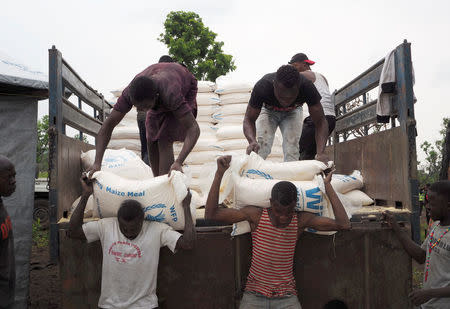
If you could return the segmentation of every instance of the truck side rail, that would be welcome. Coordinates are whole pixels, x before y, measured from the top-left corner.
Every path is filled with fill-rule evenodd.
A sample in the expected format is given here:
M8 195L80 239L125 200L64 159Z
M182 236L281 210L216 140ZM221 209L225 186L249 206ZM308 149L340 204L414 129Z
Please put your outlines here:
M337 171L343 173L350 173L355 169L361 171L365 181L365 191L374 199L377 206L389 206L411 210L411 223L414 240L419 241L420 237L416 146L416 133L414 113L413 72L412 68L410 44L406 40L395 49L395 67L396 79L395 92L392 99L392 108L393 112L390 118L390 124L381 125L377 123L376 107L377 103L377 91L384 62L384 58L379 61L343 87L333 93L332 97L334 101L336 112L336 125L331 146L328 146L327 153L335 159Z
M102 95L92 88L79 76L62 56L61 52L53 46L49 51L49 172L50 236L50 255L52 262L56 262L59 255L58 228L57 221L66 214L71 204L80 194L80 187L72 184L77 183L80 176L81 167L79 158L81 151L86 151L94 148L94 146L84 142L84 133L95 138L105 118L105 113L111 106ZM78 140L66 135L66 125L79 131ZM88 113L83 110L83 103L92 108Z

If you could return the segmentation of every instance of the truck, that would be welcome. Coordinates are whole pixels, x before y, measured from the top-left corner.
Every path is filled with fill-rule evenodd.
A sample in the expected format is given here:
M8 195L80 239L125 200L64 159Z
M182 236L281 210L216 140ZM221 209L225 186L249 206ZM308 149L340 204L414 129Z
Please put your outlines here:
M411 57L411 44L406 40L395 48L395 61L396 81L391 122L381 130L371 128L376 122L376 99L370 100L369 92L377 89L384 62L383 58L332 94L337 114L336 130L325 151L335 163L338 174L349 174L354 170L360 170L365 180L365 191L376 203L351 218L352 229L330 236L302 233L296 250L294 270L299 298L303 308L321 309L325 304L338 300L346 304L348 308L413 308L407 297L412 288L412 262L391 230L383 219L382 212L385 207L393 207L399 210L398 218L404 231L409 232L415 241L419 241L419 215L412 62ZM62 303L64 308L97 308L101 282L102 252L99 242L87 244L67 237L68 222L60 219L66 218L72 202L81 194L79 179L81 171L80 152L94 149L93 145L65 136L65 126L68 125L95 137L103 121L106 103L102 95L86 84L62 57L61 52L54 47L49 50L50 132L50 206L51 258L59 264L62 289ZM194 250L173 254L166 248L161 248L158 272L157 292L161 308L238 308L251 261L251 238L249 234L231 237L231 226L214 224L213 226L197 226L198 240ZM95 110L92 116L65 99L62 92L67 88ZM352 101L359 98L362 102L360 106L349 110ZM352 138L351 134L357 128L362 135Z
M34 198L33 221L35 222L39 222L41 228L46 229L49 225L49 197L48 180L45 178L35 178L34 194Z

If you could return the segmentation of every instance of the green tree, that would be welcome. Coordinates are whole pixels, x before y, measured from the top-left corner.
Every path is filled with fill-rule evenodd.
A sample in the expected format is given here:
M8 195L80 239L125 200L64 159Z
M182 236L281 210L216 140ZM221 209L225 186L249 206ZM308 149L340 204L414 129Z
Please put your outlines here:
M422 186L427 183L432 183L439 180L439 172L440 172L443 153L443 146L445 142L446 129L450 122L450 118L443 118L441 131L439 131L440 139L435 141L433 145L427 141L423 142L420 146L424 152L426 156L424 164L420 164L418 171L418 176L420 185Z
M36 162L40 172L48 172L48 165L49 143L48 131L49 125L49 116L45 114L37 123L37 143L36 158Z
M215 41L217 34L211 31L203 22L199 15L193 12L177 11L173 11L168 14L164 24L165 32L160 34L158 40L167 45L169 51L169 55L176 61L184 64L197 79L213 81L218 77L236 69L232 56L223 53L222 48L224 43L220 41Z

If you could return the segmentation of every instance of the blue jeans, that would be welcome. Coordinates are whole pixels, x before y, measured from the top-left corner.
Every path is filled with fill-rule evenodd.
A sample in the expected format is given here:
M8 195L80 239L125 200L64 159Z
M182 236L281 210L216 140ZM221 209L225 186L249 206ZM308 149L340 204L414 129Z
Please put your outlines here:
M302 309L297 296L293 295L284 297L269 298L263 295L257 293L249 292L244 292L243 298L242 298L239 309Z
M283 142L282 144L284 156L284 161L297 161L299 157L299 141L302 133L303 117L303 110L301 106L291 111L275 111L263 107L256 122L256 135L258 143L260 147L258 154L265 160L270 153L273 143L276 130L279 126L283 138Z

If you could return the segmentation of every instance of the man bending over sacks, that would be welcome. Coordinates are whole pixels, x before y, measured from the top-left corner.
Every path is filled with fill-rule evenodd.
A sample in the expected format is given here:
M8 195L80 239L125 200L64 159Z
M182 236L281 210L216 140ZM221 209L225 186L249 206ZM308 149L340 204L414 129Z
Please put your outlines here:
M217 159L217 170L207 199L205 215L206 219L210 219L230 223L235 223L246 220L250 223L252 234L252 260L243 298L240 305L240 309L259 308L301 308L297 295L295 279L293 273L293 262L296 244L299 236L306 228L312 228L321 231L327 231L346 230L350 229L350 222L343 206L330 183L332 176L332 171L324 179L326 193L332 205L335 219L320 217L308 212L296 212L295 207L297 200L297 189L293 183L286 181L280 181L272 188L270 203L270 207L265 209L253 206L246 206L241 209L219 208L218 203L220 184L224 173L229 167L231 156L224 156Z
M157 273L159 258L160 248L166 246L173 252L179 249L193 249L196 238L196 234L189 207L191 200L190 192L182 202L185 218L185 227L183 236L168 225L157 222L144 221L144 213L139 202L132 200L127 200L122 203L118 211L117 218L107 218L83 224L83 215L88 198L93 192L92 183L84 175L81 182L83 192L79 203L70 220L69 237L84 240L88 242L100 240L103 253L101 293L98 304L99 308L158 308L158 303L156 292Z

